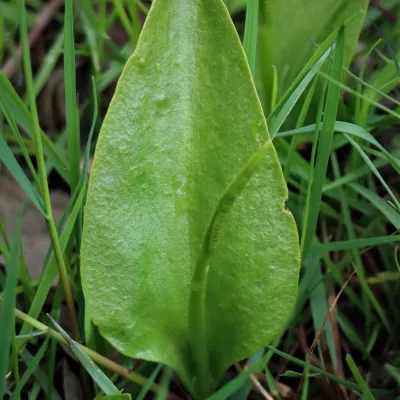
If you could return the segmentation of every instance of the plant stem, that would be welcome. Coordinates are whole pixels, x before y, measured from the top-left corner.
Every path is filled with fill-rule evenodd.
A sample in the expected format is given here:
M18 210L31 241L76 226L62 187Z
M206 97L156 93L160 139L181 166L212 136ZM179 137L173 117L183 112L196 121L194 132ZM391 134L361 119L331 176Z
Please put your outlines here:
M147 378L135 372L129 370L111 360L88 348L80 344L79 345L81 350L88 354L95 362L120 375L142 386L146 384ZM60 344L64 345L68 345L67 341L63 337L60 333L50 328L46 325L34 319L20 310L15 308L15 316L28 324L41 331L46 331L51 338L55 340ZM156 393L163 389L158 384L154 383L151 386L151 390ZM171 393L169 395L169 399L174 400L182 400L181 398Z
M196 265L195 272L192 281L189 309L189 326L192 343L192 347L196 368L196 376L194 384L195 391L201 399L205 398L208 394L210 380L209 361L206 330L205 311L205 298L207 282L207 267L210 257L210 253L203 246L201 255Z
M57 263L60 277L64 290L68 309L70 316L73 333L74 338L78 341L80 340L80 335L72 292L59 240L57 228L52 212L44 155L41 137L41 128L40 128L35 96L33 84L33 80L28 40L25 0L19 0L20 10L20 31L23 53L23 61L26 83L26 87L32 119L33 127L33 136L39 177L40 189L43 200L45 212L47 216L46 222Z
M244 167L234 178L230 183L221 198L208 227L203 241L198 261L197 262L192 280L191 293L189 307L189 329L192 342L192 348L196 366L196 379L194 385L196 394L202 399L207 397L213 388L214 383L211 378L210 369L207 336L205 305L208 269L210 260L218 244L223 227L235 201L240 195L253 175L262 163L264 159L265 153L272 145L271 141L269 140L261 146L257 148L248 160Z

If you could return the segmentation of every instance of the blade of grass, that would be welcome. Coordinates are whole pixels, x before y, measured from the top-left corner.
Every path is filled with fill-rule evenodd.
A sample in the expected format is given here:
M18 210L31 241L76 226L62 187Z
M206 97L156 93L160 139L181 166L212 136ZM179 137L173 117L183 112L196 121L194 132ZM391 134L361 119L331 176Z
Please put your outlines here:
M400 235L390 235L386 236L380 236L368 238L355 239L351 240L331 242L327 243L317 244L312 248L312 252L314 253L322 254L328 252L335 252L344 250L348 250L352 249L357 250L363 247L376 246L383 244L395 243L400 241Z
M277 115L271 118L270 127L270 135L273 140L278 131L289 114L311 81L317 73L321 68L325 61L328 57L331 51L329 48L316 62L309 71L299 83L297 87L293 91L288 98L286 102L281 105L279 109L277 105L277 111L273 114Z
M366 154L362 149L352 138L345 134L346 135L344 135L347 139L357 151L358 151L362 158L369 167L374 174L378 179L386 190L399 211L400 211L400 204L395 196L387 184Z
M117 11L119 17L123 27L128 35L128 36L134 40L134 36L135 36L133 31L132 24L129 19L128 15L127 15L123 4L121 0L113 0L114 6Z
M15 136L17 140L23 155L34 180L35 184L39 187L39 183L37 175L34 167L30 158L29 153L21 136L17 126L12 115L9 110L7 104L4 99L0 92L0 106L9 125Z
M361 389L362 397L365 400L373 400L375 399L370 390L367 384L362 377L355 363L350 354L346 354L346 361L355 379L359 385Z
M353 183L348 186L355 191L360 194L374 205L387 219L392 225L396 227L397 230L400 230L400 215L393 207L389 205L387 201L384 200L371 190L360 185L355 183Z
M309 295L311 312L313 321L314 331L321 335L320 330L324 331L326 336L326 341L335 373L337 370L337 361L335 344L334 343L332 327L330 319L326 319L329 309L326 293L326 290L320 264L319 262L314 271L313 277L314 279L312 283L313 289ZM322 354L322 350L320 345L320 341L318 341L318 348L321 360L323 360Z
M5 227L2 219L0 216L0 234L3 238L5 245L6 249L10 250L11 246L7 233L5 229Z
M64 38L64 73L65 91L66 125L68 141L68 153L70 172L70 181L71 193L74 192L78 184L80 172L80 135L78 115L76 88L75 63L74 35L73 16L73 0L66 0L65 5L65 16L64 27L65 31Z
M247 4L246 15L245 28L243 45L251 72L252 76L254 77L256 61L257 40L258 30L258 18L259 4L259 0L249 0Z
M81 19L83 24L83 28L90 48L90 52L93 66L95 74L100 73L100 59L98 43L98 22L96 14L93 8L92 2L88 0L83 0L85 1L75 3L75 6Z
M17 385L18 387L20 380L20 376L18 358L18 354L16 342L16 327L14 322L12 331L11 352L11 362L14 378L14 380L13 384ZM20 400L21 398L20 394L18 393L15 400ZM15 321L15 316L14 319Z
M314 366L315 365L310 365L310 371L324 375L327 378L332 381L340 384L352 390L360 390L360 385L350 381L337 377L337 376L327 372L324 370ZM273 347L273 346L267 344L267 348L277 355L301 367L305 368L306 364L306 361L301 360ZM383 389L370 389L378 395L385 395L385 394L390 396L391 391ZM211 397L208 399L211 400Z
M392 365L388 364L385 364L385 368L389 374L390 375L394 378L397 384L400 384L400 370Z
M48 317L59 332L66 341L68 345L83 366L103 392L107 395L119 393L119 391L115 385L111 381L95 364L89 356L79 347L77 343L70 338L70 337L54 319L48 314Z
M88 355L97 363L112 371L113 371L135 383L142 385L146 385L147 379L134 371L130 371L122 366L92 350L78 343L77 346ZM44 324L31 317L16 308L15 313L16 317L40 331L47 331L48 335L62 345L67 345L68 343L60 333L50 328ZM151 386L151 390L156 393L160 390L160 386L154 382ZM177 396L170 394L170 398L173 400L182 400ZM2 300L0 296L0 302Z
M268 115L267 121L270 122L274 118L281 108L287 101L294 91L310 70L323 55L330 49L334 42L336 38L339 31L337 28L318 48L314 54L310 58L299 74L297 76L292 83L285 93L279 101L274 111Z
M344 334L348 339L354 347L356 349L362 353L364 357L369 358L370 358L370 355L365 345L359 337L356 331L352 326L350 322L343 316L339 313L337 313L336 317L338 321L340 327Z
M0 91L7 104L14 119L17 123L27 133L29 137L34 138L34 122L28 109L16 92L12 84L1 71L0 74ZM57 171L64 180L65 182L69 183L69 177L68 164L65 160L63 154L48 137L45 133L40 130L41 138L43 142L43 148L46 154L46 156L53 164Z
M89 163L91 144L96 124L98 113L98 109L97 94L95 80L92 76L93 101L94 105L93 116L91 128L85 150L84 165L83 164L81 179L83 180L87 180L88 171L89 167ZM95 336L93 323L92 323L89 312L87 310L87 305L85 301L84 326L85 338L85 342L90 348L95 348ZM82 234L84 215L84 205L86 202L86 195L82 202L82 206L79 212L79 221L78 226L79 230L78 235L77 248L78 254L80 251L80 246Z
M277 106L277 102L279 91L279 81L277 69L275 65L272 65L273 73L273 80L271 94L271 113L275 113L273 112L275 111Z
M162 364L158 364L147 381L138 395L136 399L137 400L144 400L151 387L152 384L155 380L159 374L163 366Z
M55 67L62 52L64 39L64 28L58 34L56 39L49 50L44 58L41 66L38 72L35 77L34 82L35 95L38 96L45 85L49 79L51 74Z
M304 242L306 238L307 229L308 225L311 205L311 197L314 178L315 168L315 163L320 132L320 128L322 121L323 112L323 108L325 103L325 99L327 87L327 83L328 82L324 81L321 89L319 98L318 103L315 128L312 146L310 162L310 167L307 176L308 180L307 189L305 197L305 211L302 219L301 236L301 240L300 244L301 250L304 246ZM306 269L306 275L308 273Z
M31 362L29 364L24 374L14 390L10 400L16 400L20 393L23 388L26 384L44 356L48 347L49 337L47 337L37 353L35 355Z
M53 255L46 268L43 274L34 299L29 310L29 316L35 319L39 316L52 285L53 281L57 274L57 261L55 256ZM60 243L61 251L64 252L70 240L75 224L75 222L79 214L86 190L86 184L73 197L70 202L73 206L68 220L60 237ZM20 331L20 335L24 335L29 334L32 330L31 325L24 323Z
M47 394L48 378L48 377L45 372L42 368L41 369L40 363L33 372L33 377L37 383L41 386L43 392ZM28 369L29 366L32 362L34 358L30 352L25 349L20 354L20 358L25 364ZM51 400L62 400L62 399L58 392L54 389L52 395Z
M321 76L345 91L365 101L366 104L375 106L377 108L396 118L397 120L400 119L400 114L396 111L395 111L388 107L373 99L373 97L369 97L365 95L359 93L355 90L335 79L327 75L322 72L318 72Z
M126 2L130 18L132 22L132 42L136 44L139 38L141 32L141 28L139 14L137 4L137 0L132 1L128 0Z
M15 158L13 153L4 139L0 133L0 161L2 161L8 170L21 187L28 197L46 219L49 215L45 209L44 203L42 199L27 177Z
M318 217L321 201L323 187L330 155L336 117L340 94L340 90L336 85L329 83L324 115L317 153L316 163L314 177L312 184L310 198L310 203L313 207L310 207L304 241L302 243L302 254L303 260L311 248L313 237L317 227ZM344 30L343 27L339 30L332 68L332 75L336 80L340 82L342 77L342 70L344 59Z
M313 98L314 96L316 87L318 80L314 78L314 81L308 92L304 101L301 108L299 116L296 123L296 128L299 128L303 126ZM295 135L291 140L289 149L287 154L285 167L284 170L284 176L286 182L290 174L290 170L291 166L293 160L292 159L297 147L298 139Z
M47 400L50 400L52 394L53 388L53 384L56 366L56 360L57 342L53 339L51 339L50 346L50 352L48 364L48 374L49 378L48 385ZM61 307L63 300L63 293L62 286L60 282L58 283L52 304L52 308L51 313L55 319L59 320L61 312Z
M38 383L34 383L32 390L29 393L29 400L36 400L38 398L41 388L39 384Z
M370 288L366 280L366 275L360 253L353 249L352 252L354 260L353 264L362 287L362 298L364 305L364 313L366 317L367 324L372 322L372 317L368 301L370 302L378 314L390 335L392 335L390 324L380 303L376 298L374 293ZM340 188L340 197L342 209L344 225L346 229L348 237L352 240L356 240L356 235L347 200L348 196L347 192L344 188ZM332 164L335 177L340 177L340 171L335 152L332 155Z
M22 221L22 212L18 217L12 240L9 262L7 264L7 279L5 285L3 302L2 302L0 310L0 364L0 398L2 399L5 393L6 387L6 378L9 362L9 357L12 335L15 328L15 320L14 311L16 304L16 290L18 275L18 255L20 248L20 242L21 238L20 234Z
M33 85L33 81L30 57L26 17L25 0L19 0L20 21L20 35L22 44L23 62L27 90L34 129L33 132L40 183L40 188L44 203L44 207L47 218L46 222L48 227L49 234L56 258L60 276L64 288L66 300L74 335L77 340L80 340L80 335L78 322L76 314L74 300L70 284L65 262L60 244L56 223L53 217L46 170L42 142L42 138ZM78 175L79 173L79 165L78 167Z
M391 164L394 168L400 172L400 162L397 158L393 156L365 129L357 125L350 123L342 121L335 121L334 127L334 131L339 133L348 134L362 139L370 143L379 149ZM279 132L276 137L287 137L295 135L299 135L303 134L312 133L317 129L315 124L285 132Z
M310 366L310 362L307 358L306 361L306 365L304 369L303 375L304 379L303 384L301 396L301 400L307 400L308 398L309 386L309 382L310 372L309 374Z
M173 372L169 367L164 367L164 370L160 380L160 389L157 394L156 396L156 400L167 400L168 392L170 383L172 378Z

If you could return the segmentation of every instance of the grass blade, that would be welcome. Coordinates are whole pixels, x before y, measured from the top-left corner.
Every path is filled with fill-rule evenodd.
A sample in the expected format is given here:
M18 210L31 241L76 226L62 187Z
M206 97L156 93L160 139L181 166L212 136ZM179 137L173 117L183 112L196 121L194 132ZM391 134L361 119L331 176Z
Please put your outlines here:
M48 345L49 338L47 338L41 347L32 360L28 365L28 367L21 379L16 387L10 400L16 400L20 393L23 387L24 387L44 356L46 352Z
M33 302L29 311L29 316L35 319L38 318L52 285L53 281L57 274L57 264L54 254L43 274ZM79 214L86 191L86 185L79 192L75 201L75 195L71 201L74 205L69 217L68 221L60 237L60 244L62 252L64 252L70 240L76 220ZM20 335L24 335L28 334L32 331L32 327L28 324L24 323L20 331Z
M338 241L320 244L315 245L311 251L317 253L322 254L328 252L334 252L353 249L357 250L363 247L369 247L398 242L400 241L400 235L388 235L388 236L365 238L357 239L342 241Z
M346 354L346 361L355 379L359 385L361 389L362 394L362 398L365 400L373 400L375 399L363 378L362 377L359 371L350 354Z
M7 143L4 139L0 133L0 161L2 161L8 170L21 187L28 197L47 220L47 216L48 217L44 207L43 201L37 191L33 186L18 163L12 151L9 147Z
M72 351L79 360L86 370L92 377L96 383L105 394L108 395L119 393L118 389L109 379L102 371L101 369L97 367L90 357L84 352L82 350L78 344L74 341L71 338L53 318L48 314L49 318L53 324L67 342Z
M252 76L254 77L255 68L256 62L257 40L258 28L258 18L259 4L259 0L249 0L247 4L246 17L244 39L243 45L247 58Z
M400 215L393 207L389 205L387 201L384 200L373 191L358 184L353 183L349 185L352 189L360 194L374 205L380 212L386 216L387 220L395 226L397 230L400 230Z
M136 399L137 400L144 400L151 387L152 384L155 380L159 374L163 366L162 364L158 364L147 381L138 395Z
M4 291L3 299L0 310L0 364L0 398L2 399L6 390L6 377L9 361L9 356L12 336L14 329L14 311L16 304L16 289L18 278L18 271L19 267L18 256L20 248L20 235L22 220L22 212L18 217L15 230L13 235L9 260L7 267L7 278Z
M18 125L27 133L30 138L33 138L34 134L34 123L31 115L28 109L15 90L11 83L1 71L0 73L0 91L9 109ZM69 179L68 163L64 160L64 155L46 135L46 134L40 131L41 138L43 142L43 148L47 158L51 161L62 178L68 183Z
M80 172L80 133L79 126L76 90L75 61L74 36L73 15L73 0L66 0L65 5L65 19L64 23L65 27L64 42L64 71L65 91L66 125L68 141L68 152L70 172L70 181L71 193L74 192L78 184Z
M400 204L395 196L381 175L366 154L358 144L351 138L347 135L346 134L344 135L347 139L359 153L365 162L384 187L399 211L400 211Z
M322 66L329 55L331 50L329 48L317 61L310 70L299 83L297 87L293 91L285 102L281 106L275 116L271 119L270 128L270 135L273 140L278 131L289 114L311 81L315 76Z
M30 51L28 39L28 31L26 17L25 0L19 0L20 21L20 34L22 45L23 61L26 85L33 125L33 135L35 147L35 153L38 166L38 171L40 183L40 188L43 199L45 212L48 217L47 222L48 230L52 245L56 258L60 276L64 289L67 306L70 316L70 321L72 325L75 338L79 340L80 334L72 291L65 262L63 253L61 249L57 227L53 216L46 170L41 132L35 94L33 84L32 68L30 56Z
M310 202L313 206L309 210L307 225L304 241L302 241L302 251L303 259L307 254L311 246L314 234L317 227L318 216L321 202L322 192L331 150L335 123L340 93L340 88L330 82L328 88L327 98L317 154L314 178L312 184L310 198ZM338 35L332 68L332 75L336 80L341 81L344 58L344 29L341 28Z

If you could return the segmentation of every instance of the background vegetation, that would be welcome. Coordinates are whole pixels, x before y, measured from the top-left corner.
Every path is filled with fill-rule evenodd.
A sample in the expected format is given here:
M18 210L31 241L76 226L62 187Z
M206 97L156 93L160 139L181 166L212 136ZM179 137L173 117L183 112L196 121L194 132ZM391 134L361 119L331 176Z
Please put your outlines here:
M246 1L230 0L227 4L244 45L289 189L288 207L295 216L301 235L303 258L298 303L284 334L251 358L230 368L213 399L320 399L339 398L392 399L400 397L400 291L400 269L396 245L399 241L400 138L399 68L400 2L396 0L371 0L365 16L343 8L345 1L318 13L306 8L294 16L267 0L246 13ZM151 3L143 1L38 0L16 1L0 0L0 200L0 250L3 266L0 271L0 377L0 397L16 399L88 399L113 393L115 387L135 398L189 398L181 384L168 368L118 355L98 334L84 341L85 315L79 272L79 253L88 172L98 131L126 60L134 50ZM324 40L348 18L360 18L361 37L349 48L347 42L345 58L339 69L329 63L331 42ZM321 118L332 123L319 131ZM311 54L318 54L312 63L306 64ZM103 369L93 367L88 355ZM267 20L273 16L276 26ZM326 63L318 63L324 54Z

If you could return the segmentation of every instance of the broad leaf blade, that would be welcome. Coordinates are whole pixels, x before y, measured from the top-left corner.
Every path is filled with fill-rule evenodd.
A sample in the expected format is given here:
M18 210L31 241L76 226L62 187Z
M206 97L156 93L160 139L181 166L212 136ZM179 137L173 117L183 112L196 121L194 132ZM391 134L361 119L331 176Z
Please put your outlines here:
M193 354L194 343L189 327L189 303L195 266L201 254L204 237L233 181L242 191L232 206L218 235L218 246L214 249L208 265L207 288L204 299L204 322L211 380L204 382L204 392L211 392L225 370L236 361L254 354L280 333L289 317L296 297L299 260L298 238L293 217L284 208L287 192L275 151L270 142L265 120L257 97L243 50L222 0L206 0L199 2L180 0L162 1L156 0L148 17L135 53L126 65L101 131L90 178L82 246L82 279L85 296L92 319L106 338L122 352L132 357L164 363L173 368L193 393L199 360ZM253 154L263 145L263 162L251 178L241 176ZM235 177L248 179L243 186Z

